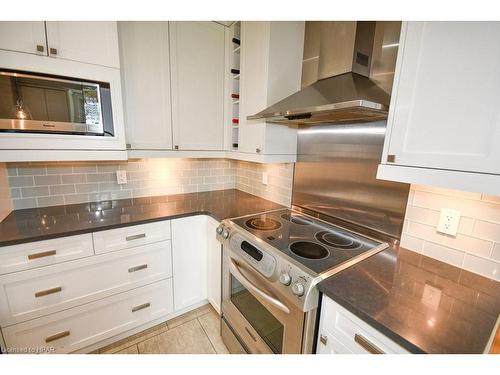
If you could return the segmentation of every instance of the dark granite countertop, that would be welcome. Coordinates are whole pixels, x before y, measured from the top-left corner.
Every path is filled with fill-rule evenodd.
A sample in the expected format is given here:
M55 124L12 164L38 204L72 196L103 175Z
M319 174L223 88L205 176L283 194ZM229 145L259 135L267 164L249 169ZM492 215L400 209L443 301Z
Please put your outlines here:
M319 286L320 291L409 351L416 353L483 353L486 349L489 340L494 333L495 325L500 312L500 282L495 281L405 249L395 247L375 255L321 282ZM430 295L433 290L437 292L435 302Z
M116 200L93 203L78 204L29 209L16 210L10 213L0 224L0 246L16 244L91 232L125 226L199 214L207 214L220 221L227 218L241 216L275 209L284 208L281 205L235 189L217 191Z

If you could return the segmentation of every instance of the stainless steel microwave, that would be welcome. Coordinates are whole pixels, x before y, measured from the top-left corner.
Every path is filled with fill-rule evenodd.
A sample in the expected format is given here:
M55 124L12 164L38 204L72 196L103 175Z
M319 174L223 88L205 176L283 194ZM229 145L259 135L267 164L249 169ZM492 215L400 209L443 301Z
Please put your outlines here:
M0 69L0 132L35 133L49 133L106 136L114 136L113 126L110 87L109 83L86 81L77 79L50 75Z

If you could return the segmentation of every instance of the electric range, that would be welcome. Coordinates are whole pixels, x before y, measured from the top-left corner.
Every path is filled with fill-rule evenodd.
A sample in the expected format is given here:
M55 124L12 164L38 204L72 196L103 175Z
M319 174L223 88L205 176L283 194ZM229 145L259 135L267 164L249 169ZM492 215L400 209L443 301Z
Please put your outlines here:
M259 214L224 220L217 229L217 238L223 245L222 324L226 345L232 345L235 341L228 338L233 336L224 332L237 332L236 336L246 352L303 353L311 352L314 327L319 299L319 292L316 286L320 281L370 256L387 248L388 244L302 213L288 209L282 209ZM269 332L260 329L263 323L269 321ZM240 352L233 347L232 352Z

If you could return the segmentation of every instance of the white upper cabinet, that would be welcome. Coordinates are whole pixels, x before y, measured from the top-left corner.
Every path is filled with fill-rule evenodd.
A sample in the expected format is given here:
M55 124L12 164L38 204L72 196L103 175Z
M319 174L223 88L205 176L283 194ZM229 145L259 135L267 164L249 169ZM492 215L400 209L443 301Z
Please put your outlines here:
M170 22L170 50L171 72L173 140L174 149L185 150L223 150L224 82L224 59L225 27L213 22Z
M467 190L500 193L499 178L491 175L500 175L500 71L497 66L500 59L500 22L409 22L403 24L395 79L388 122L388 129L382 162L378 177L406 182L426 183ZM403 167L396 172L395 166Z
M170 83L169 46L168 22L119 22L119 31L122 81L126 134L129 149L160 150L172 149L171 102Z
M270 124L260 121L250 121L245 118L259 112L299 90L301 78L305 22L241 22L241 50L240 64L241 68L240 89L240 112L239 151L244 153L263 154L296 154L296 130L283 125Z
M117 23L110 21L46 21L48 52L49 56L110 67L119 68L119 57L117 27Z
M45 55L47 54L47 49L45 31L45 25L44 21L5 21L0 23L0 49L36 54Z

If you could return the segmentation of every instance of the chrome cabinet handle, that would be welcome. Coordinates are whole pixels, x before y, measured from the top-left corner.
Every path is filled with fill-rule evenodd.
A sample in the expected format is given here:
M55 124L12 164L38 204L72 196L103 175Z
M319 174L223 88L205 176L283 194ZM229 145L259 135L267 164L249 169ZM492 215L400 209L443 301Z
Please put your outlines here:
M320 341L323 345L327 345L328 339L328 338L325 334L321 334L320 337Z
M252 291L268 302L275 307L284 312L288 314L290 311L287 306L277 299L269 295L257 287L248 280L241 272L239 267L235 261L230 257L229 267L230 265L231 272L235 274L240 282L242 284L248 289Z
M41 52L40 53L44 52L45 48L43 45L37 45L36 48L37 52Z
M50 250L48 251L41 252L39 253L29 254L28 256L28 260L32 260L40 258L45 257L56 255L56 250Z
M51 55L57 55L58 52L56 48L50 48L49 50Z
M132 235L126 237L126 241L137 240L135 239L145 238L147 234L143 233L142 234Z
M45 296L52 294L58 293L62 291L62 287L57 287L49 289L40 291L35 293L35 298L37 298Z
M70 331L65 331L58 333L54 335L46 337L45 340L46 344L47 343L60 339L64 337L66 337L70 335Z
M357 343L371 354L385 354L382 350L372 343L367 339L363 336L359 334L355 334L354 338L356 343Z
M144 265L140 265L132 267L128 269L128 272L131 273L141 270L145 269L149 266L146 264L142 264Z
M258 342L257 341L255 337L248 328L247 326L243 327L245 328L245 330L252 339L254 342Z
M132 312L134 312L150 307L150 303L144 303L144 304L136 306L132 308Z

